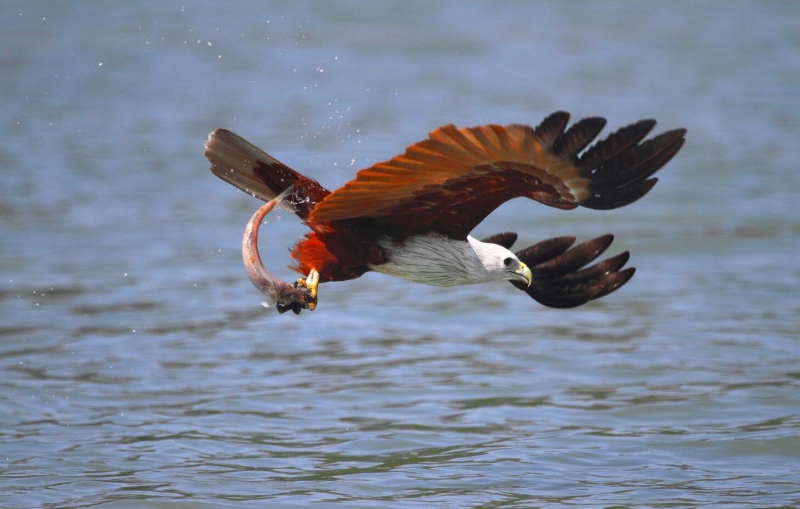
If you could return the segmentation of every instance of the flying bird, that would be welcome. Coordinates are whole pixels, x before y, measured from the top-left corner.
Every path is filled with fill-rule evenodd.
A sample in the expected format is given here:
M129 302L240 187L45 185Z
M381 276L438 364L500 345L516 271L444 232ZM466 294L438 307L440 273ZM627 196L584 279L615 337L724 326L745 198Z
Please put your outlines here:
M218 128L209 135L204 152L215 175L265 202L248 223L243 240L244 263L252 282L275 302L279 312L316 308L319 283L351 280L371 270L429 286L453 286L506 280L543 305L558 308L571 308L614 292L633 276L635 268L622 269L630 257L628 251L587 267L611 245L613 235L604 235L574 247L575 237L556 237L514 253L510 250L518 235L504 232L479 241L469 233L496 208L512 198L525 197L559 209L615 209L631 203L645 195L658 181L651 176L677 153L685 141L686 129L675 129L643 141L657 122L644 119L620 129L587 149L607 123L600 117L585 118L567 128L570 116L565 112L555 112L534 128L520 124L459 128L449 124L430 131L428 139L409 146L403 154L359 171L354 179L332 192L282 163L230 131ZM292 268L302 275L293 285L276 278L262 265L258 251L258 229L265 216L276 207L292 210L311 230L291 249Z

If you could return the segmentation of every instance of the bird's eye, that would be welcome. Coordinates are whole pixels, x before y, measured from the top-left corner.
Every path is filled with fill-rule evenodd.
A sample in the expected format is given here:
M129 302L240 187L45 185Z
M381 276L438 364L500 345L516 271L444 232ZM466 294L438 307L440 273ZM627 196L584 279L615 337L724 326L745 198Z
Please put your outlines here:
M513 260L511 257L506 257L503 262L506 267L510 266Z

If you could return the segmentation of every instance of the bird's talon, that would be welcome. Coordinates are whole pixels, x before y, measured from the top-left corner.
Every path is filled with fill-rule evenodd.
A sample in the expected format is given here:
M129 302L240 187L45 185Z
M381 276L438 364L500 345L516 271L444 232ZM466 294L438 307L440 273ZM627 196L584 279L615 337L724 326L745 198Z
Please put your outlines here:
M309 274L305 284L309 288L311 296L315 301L317 296L319 280L319 274L316 270L312 269Z
M319 279L319 274L316 270L312 269L307 277L308 278L300 278L295 282L295 287L302 287L307 289L309 298L305 304L304 307L312 311L316 308Z

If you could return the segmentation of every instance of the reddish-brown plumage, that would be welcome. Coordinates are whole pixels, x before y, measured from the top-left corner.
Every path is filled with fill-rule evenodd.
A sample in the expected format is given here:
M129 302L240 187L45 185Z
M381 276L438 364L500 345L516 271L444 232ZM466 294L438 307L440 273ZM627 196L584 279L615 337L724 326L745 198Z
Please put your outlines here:
M382 236L401 242L411 236L434 233L461 241L489 214L511 198L526 197L557 208L572 209L579 205L597 209L618 208L641 198L657 181L650 177L676 154L684 142L685 129L677 129L642 142L656 123L649 119L627 126L585 150L606 123L602 118L586 118L566 130L570 115L556 111L535 128L525 125L488 125L472 128L457 128L450 124L431 131L428 139L409 146L403 154L360 171L352 181L332 192L283 164L231 132L220 129L210 135L205 152L217 176L268 202L293 185L288 201L311 231L292 248L293 268L304 275L313 269L320 273L320 281L340 281L355 278L386 261L387 253L375 243Z
M309 274L310 270L315 269L324 273L330 273L343 265L334 254L328 250L325 243L316 233L313 232L306 235L303 239L296 243L291 252L291 257L296 263L292 268L303 275Z
M291 256L295 263L291 268L304 275L308 274L310 270L315 269L320 273L320 282L343 281L359 277L369 270L369 265L377 265L384 262L384 252L373 242L377 236L376 232L367 233L365 228L359 228L355 225L335 225L331 228L315 224L317 231L309 233L294 246L291 252Z

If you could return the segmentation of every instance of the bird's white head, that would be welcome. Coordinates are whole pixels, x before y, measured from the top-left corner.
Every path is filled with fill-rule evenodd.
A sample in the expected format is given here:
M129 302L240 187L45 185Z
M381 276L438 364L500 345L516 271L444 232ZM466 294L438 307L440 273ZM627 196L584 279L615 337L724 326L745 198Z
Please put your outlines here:
M504 247L497 244L487 243L481 242L469 236L468 240L481 263L486 271L498 280L507 280L524 282L529 287L532 281L532 273L525 263L519 260L517 256L509 250Z

